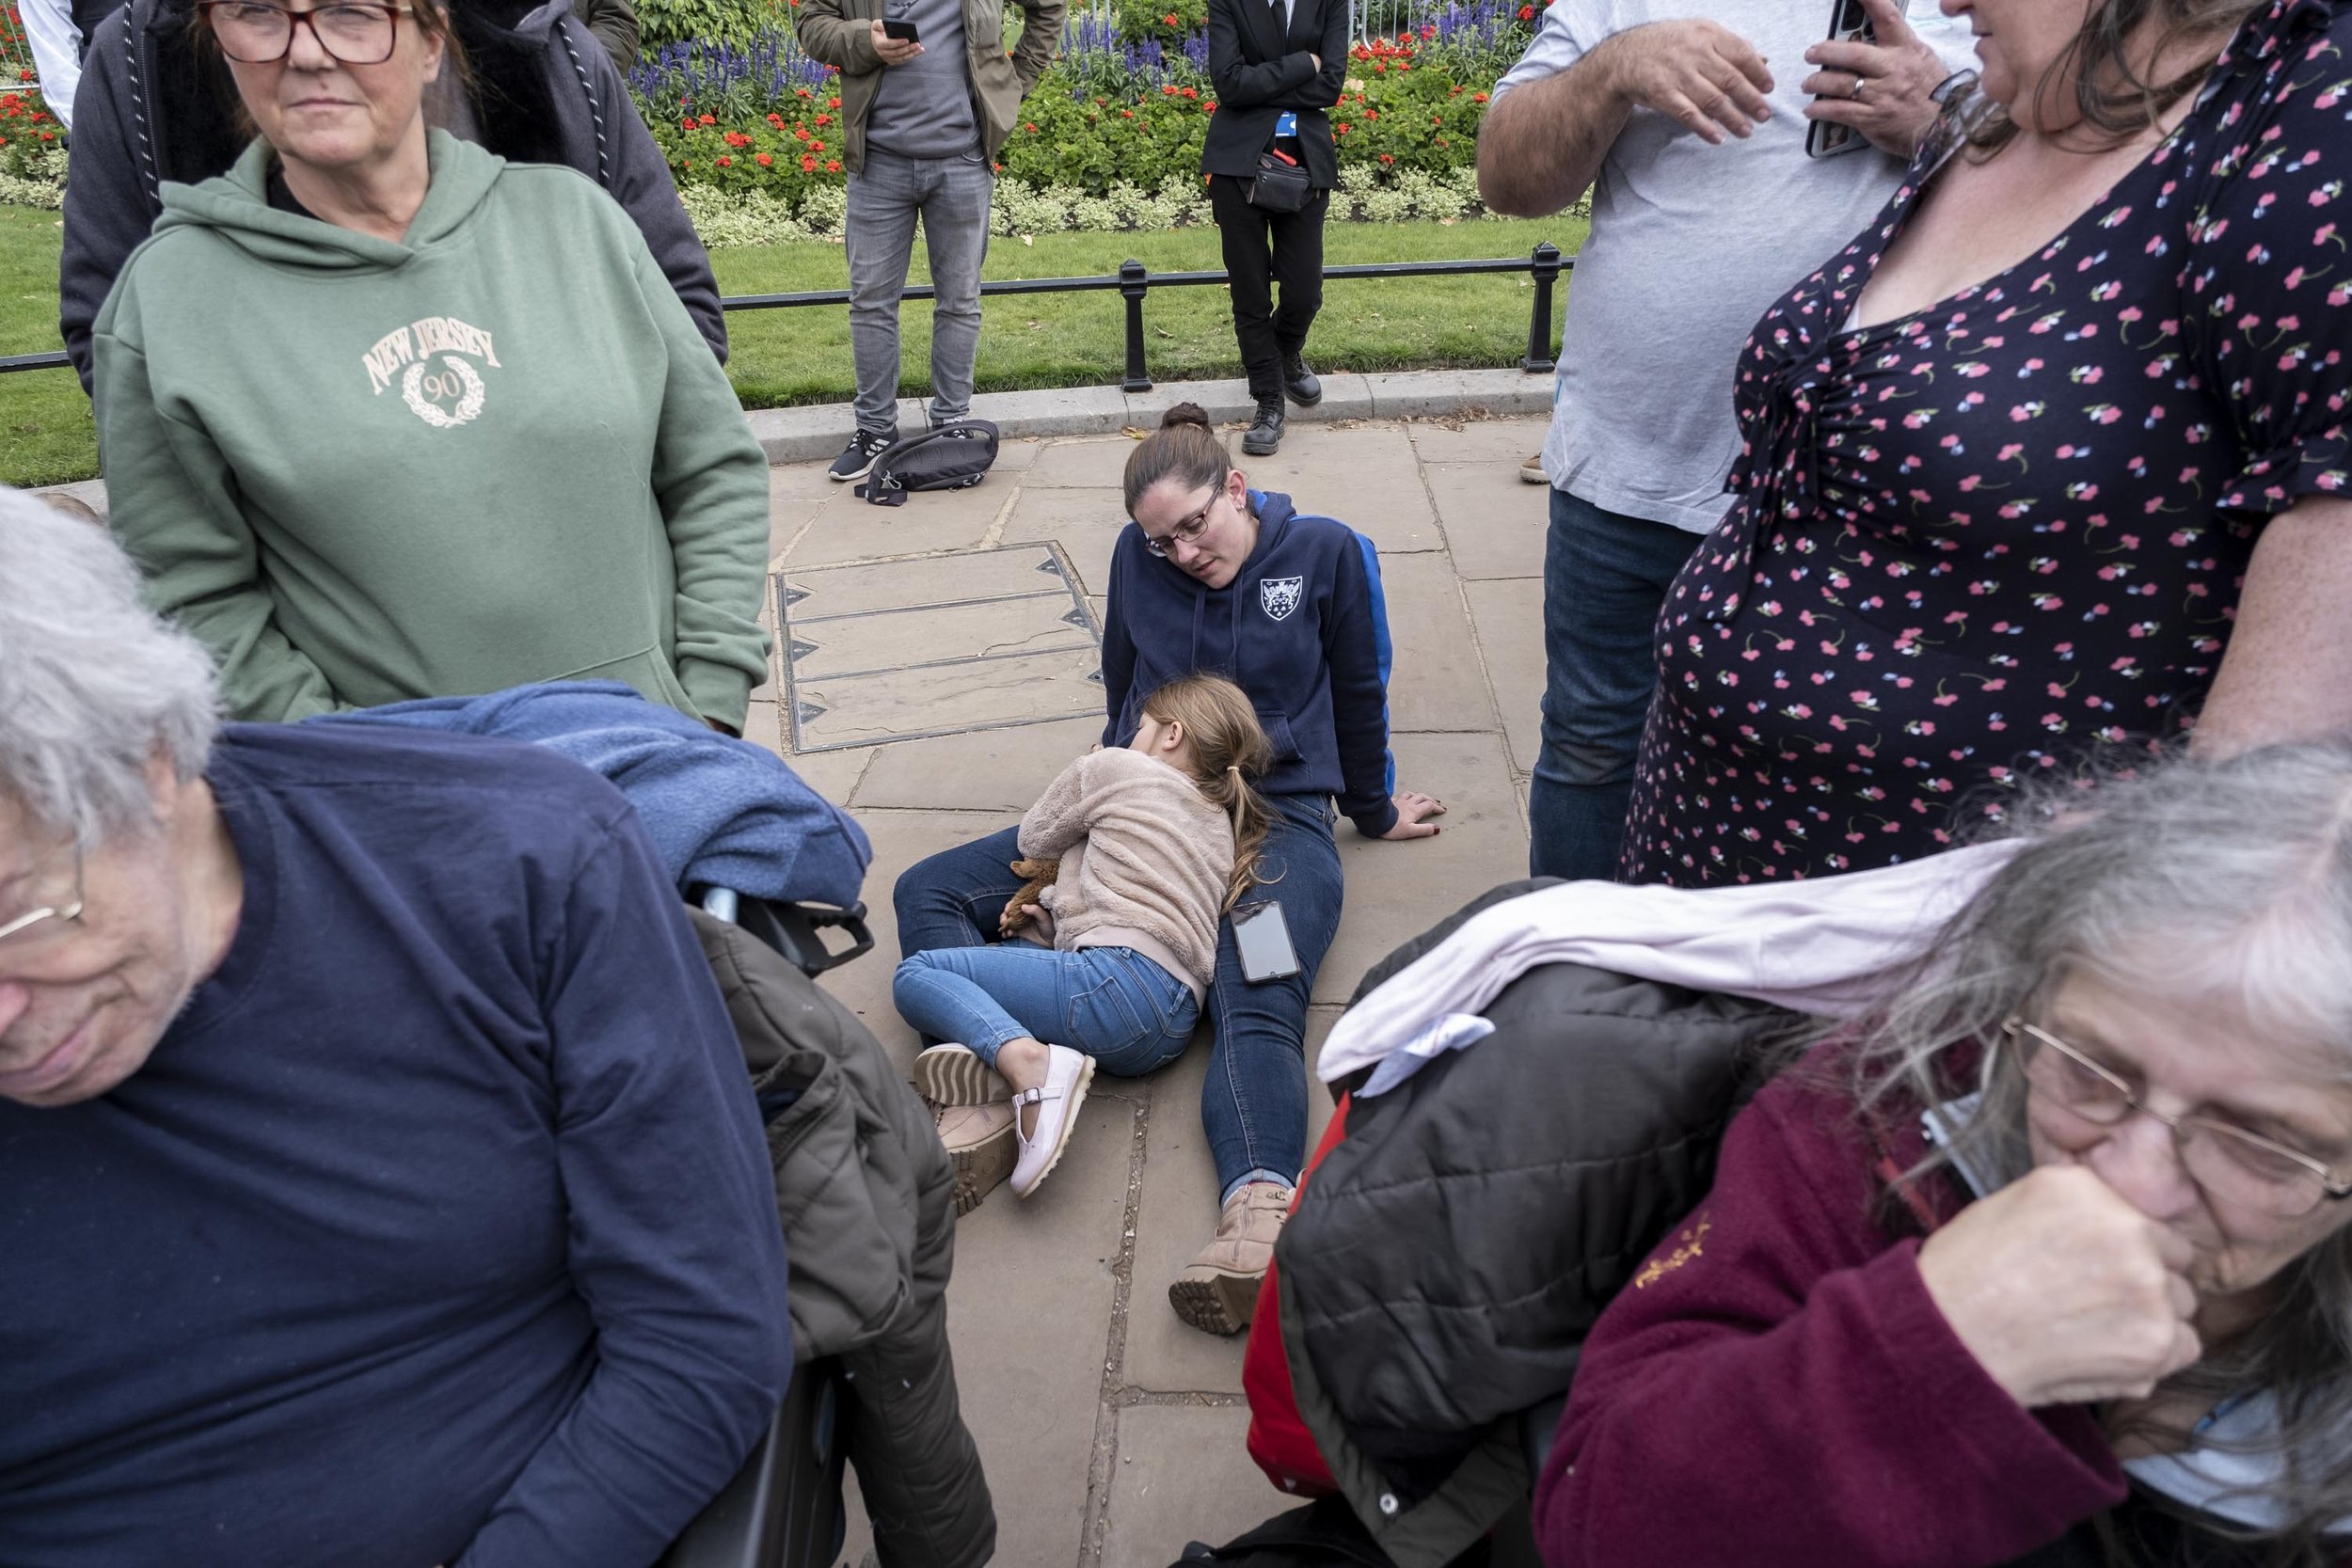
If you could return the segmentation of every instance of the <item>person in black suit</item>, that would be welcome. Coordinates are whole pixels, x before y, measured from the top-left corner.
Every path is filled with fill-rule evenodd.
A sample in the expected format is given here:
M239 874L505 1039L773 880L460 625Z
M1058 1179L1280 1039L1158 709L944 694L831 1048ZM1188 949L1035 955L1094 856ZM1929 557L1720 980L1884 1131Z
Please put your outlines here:
M1305 407L1321 400L1321 387L1303 360L1303 344L1321 303L1324 222L1337 174L1336 152L1327 109L1339 102L1346 71L1349 24L1348 0L1210 0L1208 13L1209 69L1218 100L1206 135L1201 163L1221 238L1237 339L1257 409L1242 448L1250 456L1276 452L1284 424L1284 396ZM1262 155L1271 149L1305 166L1311 191L1299 211L1278 214L1250 203L1250 188ZM1280 308L1273 307L1272 284L1281 286Z

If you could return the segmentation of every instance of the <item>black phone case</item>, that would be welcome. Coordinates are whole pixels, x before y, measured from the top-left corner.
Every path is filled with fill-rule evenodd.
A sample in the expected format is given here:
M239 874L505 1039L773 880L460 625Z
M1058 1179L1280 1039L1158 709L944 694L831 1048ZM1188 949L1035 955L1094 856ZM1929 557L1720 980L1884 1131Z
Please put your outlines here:
M1805 150L1808 158L1821 158L1857 150L1867 146L1867 140L1851 127L1817 120L1808 126ZM1832 18L1825 37L1829 40L1875 42L1875 32L1867 13L1858 0L1833 0Z

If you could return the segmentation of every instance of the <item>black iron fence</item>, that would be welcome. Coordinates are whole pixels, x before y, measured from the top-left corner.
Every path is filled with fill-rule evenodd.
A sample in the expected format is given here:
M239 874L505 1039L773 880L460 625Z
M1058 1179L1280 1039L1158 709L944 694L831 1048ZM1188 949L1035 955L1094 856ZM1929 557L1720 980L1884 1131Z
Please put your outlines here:
M1523 371L1533 373L1550 372L1556 361L1551 327L1555 283L1576 261L1547 242L1537 245L1528 257L1338 265L1326 268L1326 280L1528 273L1534 284ZM983 281L982 297L1116 290L1125 301L1125 368L1120 388L1128 393L1152 389L1146 358L1145 303L1152 288L1224 285L1228 277L1222 270L1154 274L1132 258L1111 276ZM846 289L725 297L720 303L728 311L848 305L850 296ZM62 352L0 357L0 372L61 368L69 363ZM905 290L904 299L929 299L934 293L929 285Z

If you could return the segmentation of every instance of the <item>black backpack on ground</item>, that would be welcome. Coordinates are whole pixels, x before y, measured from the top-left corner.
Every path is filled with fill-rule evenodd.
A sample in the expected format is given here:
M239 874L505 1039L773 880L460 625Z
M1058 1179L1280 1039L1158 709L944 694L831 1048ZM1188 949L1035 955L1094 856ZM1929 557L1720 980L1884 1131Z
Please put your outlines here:
M856 486L854 495L875 505L902 506L910 491L962 489L979 483L996 460L999 444L998 428L989 420L969 420L951 422L892 444L877 457L866 482Z

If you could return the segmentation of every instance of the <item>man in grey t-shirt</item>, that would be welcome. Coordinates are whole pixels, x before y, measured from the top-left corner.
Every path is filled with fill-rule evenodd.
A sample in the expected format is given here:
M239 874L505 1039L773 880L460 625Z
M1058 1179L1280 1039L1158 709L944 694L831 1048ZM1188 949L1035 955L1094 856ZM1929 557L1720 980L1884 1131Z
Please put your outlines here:
M1830 0L1556 0L1528 52L1496 87L1478 150L1481 195L1488 207L1512 215L1547 215L1594 190L1592 231L1576 262L1543 469L1553 486L1546 558L1545 622L1548 676L1540 751L1530 790L1533 873L1600 879L1615 876L1635 754L1656 681L1653 627L1666 590L1694 546L1725 514L1724 483L1739 446L1730 393L1736 358L1756 319L1792 283L1844 246L1887 199L1957 72L1974 63L1967 30L1938 16L1935 0L1866 0L1879 42L1827 43ZM1852 128L1870 144L1838 156L1808 157L1807 126L1815 119ZM1808 76L1767 65L1802 56L1820 68Z

